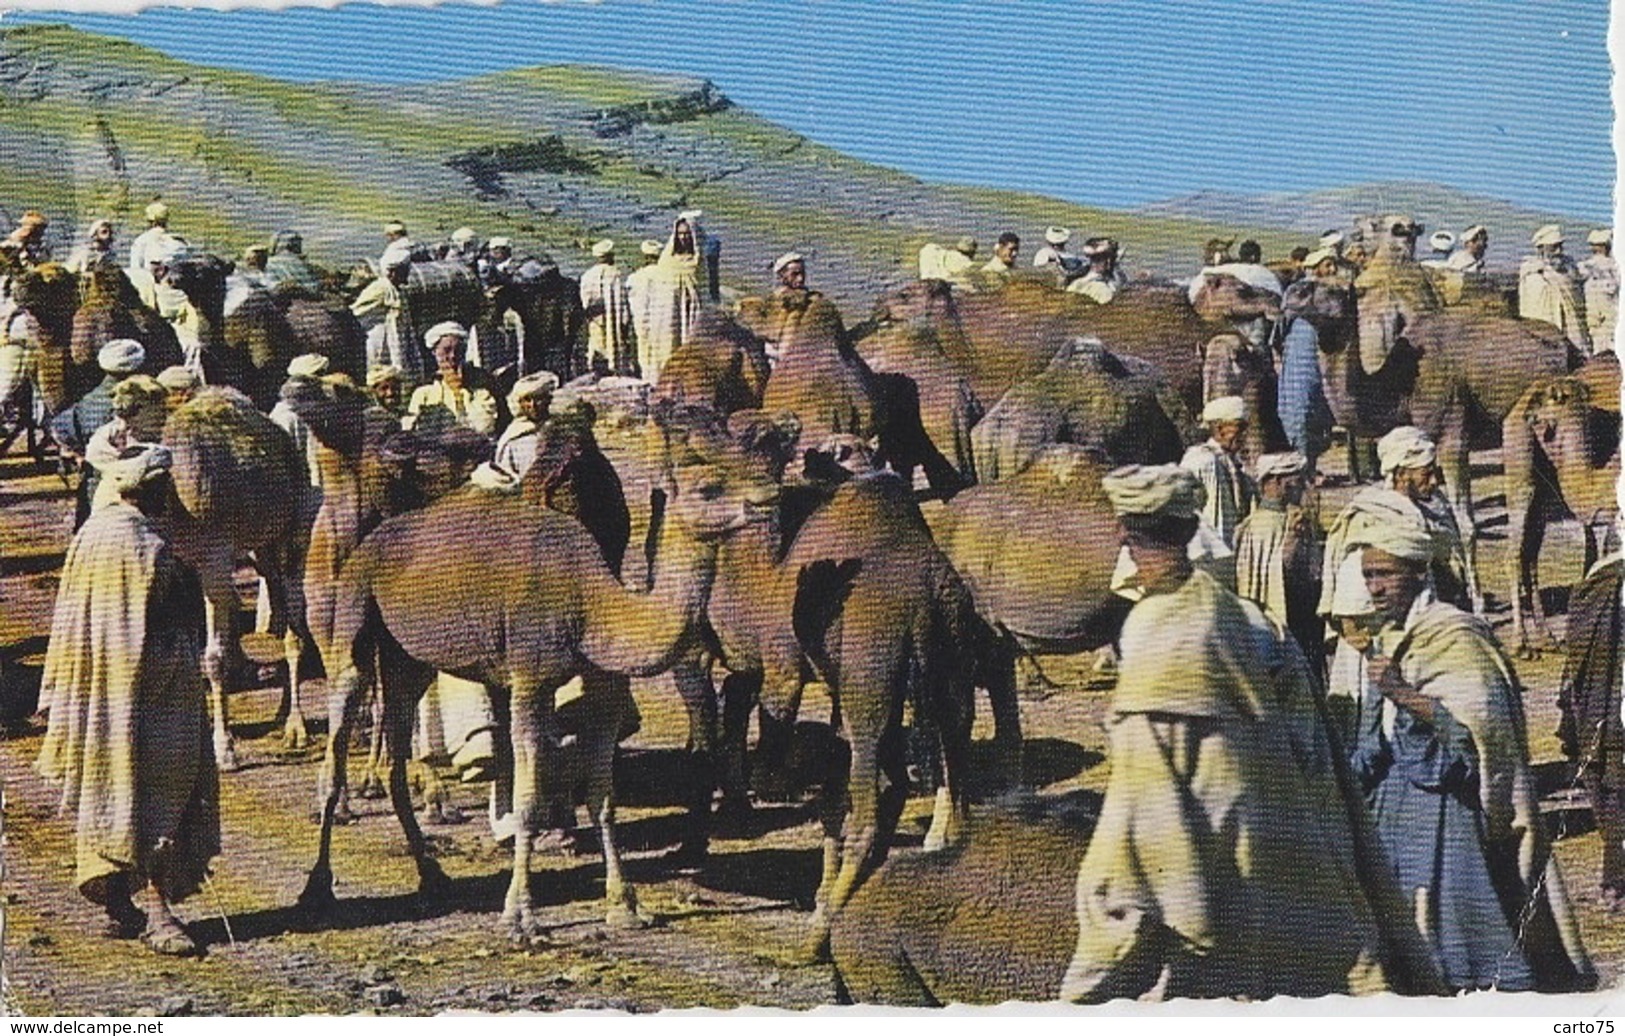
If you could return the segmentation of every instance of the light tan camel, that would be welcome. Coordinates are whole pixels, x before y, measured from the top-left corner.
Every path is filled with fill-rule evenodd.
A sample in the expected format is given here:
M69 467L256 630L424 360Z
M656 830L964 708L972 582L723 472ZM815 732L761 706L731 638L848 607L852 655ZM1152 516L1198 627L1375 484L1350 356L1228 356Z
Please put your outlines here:
M228 660L241 658L236 627L239 602L232 578L238 558L249 555L267 584L276 613L289 617L283 644L288 673L283 702L284 740L289 747L304 747L308 738L299 691L299 661L307 635L301 575L308 533L301 522L308 485L304 463L288 435L258 411L244 394L228 388L208 388L170 414L162 441L173 453L175 492L181 506L170 514L166 531L178 554L198 571L206 601L207 637L203 662L213 707L215 755L222 771L238 768L226 703Z
M1614 356L1599 356L1570 376L1541 379L1531 386L1511 409L1502 427L1510 538L1509 572L1518 657L1532 658L1559 645L1547 626L1538 577L1538 559L1547 521L1565 512L1579 521L1585 529L1587 568L1599 554L1598 529L1610 530L1619 515L1620 437L1620 369Z
M502 917L511 938L540 937L537 903L529 888L530 856L553 766L564 743L553 703L554 692L576 675L584 676L585 725L574 748L586 764L589 805L600 836L606 871L606 921L620 925L644 924L622 872L614 835L613 756L626 695L608 689L603 674L642 676L660 673L693 650L713 578L716 538L763 517L779 491L709 413L685 410L659 416L667 437L668 499L649 593L633 593L616 580L591 534L573 518L538 506L521 495L464 487L421 509L389 519L368 535L343 566L327 665L334 682L329 704L331 732L319 790L323 818L319 852L300 902L316 910L332 902L331 830L344 778L349 733L377 655L384 696L391 798L419 873L421 894L443 892L448 880L431 856L412 810L405 769L415 706L436 669L488 685L509 712L516 826L512 875Z

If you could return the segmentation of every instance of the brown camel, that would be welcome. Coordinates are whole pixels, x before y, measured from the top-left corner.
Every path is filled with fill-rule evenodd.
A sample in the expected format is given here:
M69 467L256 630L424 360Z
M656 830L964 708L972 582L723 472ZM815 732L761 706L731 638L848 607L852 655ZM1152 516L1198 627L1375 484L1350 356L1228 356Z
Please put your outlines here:
M780 354L763 392L761 408L770 413L794 412L800 422L804 439L819 444L834 435L849 434L864 438L883 434L882 419L872 372L851 347L837 307L816 292L783 292L761 300L747 299L741 306L740 320Z
M1117 355L1096 338L1075 338L1064 342L1044 370L1010 389L970 432L979 479L991 482L1019 473L1045 444L1060 442L1078 443L1117 464L1175 462L1184 454L1184 430L1192 425L1189 414L1152 365L1135 357Z
M73 317L79 303L77 278L59 263L46 263L17 273L13 283L13 298L17 305L30 319L30 332L33 339L35 372L33 378L48 417L62 410L98 380L100 375L93 370L86 376L75 377L70 367Z
M322 773L320 850L301 901L315 908L332 901L331 829L344 778L348 736L377 649L384 693L391 797L426 894L443 889L447 879L430 855L413 813L406 781L407 746L416 705L436 669L506 690L514 780L514 865L502 919L515 939L540 934L535 901L529 890L529 866L545 776L563 743L551 696L575 675L583 675L588 721L576 749L587 759L590 804L600 835L606 870L607 920L639 925L635 896L622 874L614 836L613 755L625 695L606 691L601 674L650 675L663 671L691 650L714 574L716 538L757 519L779 490L705 412L679 411L663 415L671 478L652 591L634 594L616 580L591 534L579 522L511 493L493 493L469 485L418 511L389 519L368 535L344 565L328 668L335 685L329 704L332 731ZM446 545L475 543L481 548L462 552Z
M1588 569L1600 553L1598 529L1611 530L1618 515L1618 483L1620 472L1620 368L1612 354L1595 357L1571 376L1543 378L1528 389L1510 411L1502 428L1509 522L1511 597L1519 658L1531 658L1558 646L1546 623L1538 576L1538 558L1547 522L1558 515L1571 515L1584 526L1586 538L1585 564Z
M1033 799L1007 806L972 812L963 841L941 853L910 853L891 860L855 894L833 924L832 941L837 1002L938 1008L952 1003L996 1004L1008 1001L1053 1002L1079 938L1074 894L1078 870L1086 851L1098 807L1068 800Z
M1150 362L1164 377L1190 413L1198 413L1204 403L1202 348L1214 335L1230 329L1226 321L1278 314L1275 300L1231 277L1214 278L1199 296L1203 312L1193 308L1184 289L1130 285L1107 306L1035 281L1016 280L999 292L955 296L933 290L927 281L908 285L878 302L873 318L877 325L910 320L934 328L943 352L968 381L974 396L990 408L1011 388L1044 371L1064 342L1076 337L1097 337L1118 356L1131 356Z
M1322 385L1337 423L1379 435L1396 424L1412 423L1436 441L1445 494L1456 514L1467 555L1470 594L1476 609L1482 610L1483 594L1476 575L1476 526L1473 515L1468 458L1472 441L1497 439L1507 416L1533 380L1565 374L1577 358L1560 334L1544 323L1450 309L1431 311L1405 308L1403 295L1389 295L1384 309L1387 340L1392 343L1374 374L1355 353L1354 344L1373 324L1362 320L1361 335L1351 340L1322 337ZM1369 345L1360 352L1374 353L1382 347Z
M769 376L769 364L760 340L749 330L713 310L703 310L692 335L674 350L661 372L659 384L654 389L654 396L682 403L705 405L722 414L759 407Z
M198 571L207 605L207 635L204 662L214 713L214 746L217 762L224 771L238 767L228 719L225 696L229 659L240 658L235 626L239 603L232 578L238 558L249 554L267 585L274 609L289 619L283 647L288 669L284 738L290 747L302 747L307 741L298 677L300 653L308 635L301 577L308 531L301 523L308 483L304 462L286 433L261 414L246 397L232 389L211 386L169 415L162 441L173 453L175 492L181 507L170 510L167 532L177 554Z
M116 338L128 338L141 342L147 351L143 371L155 374L168 367L181 364L185 358L173 327L154 310L142 302L138 291L122 269L103 265L94 269L84 282L83 302L73 315L71 353L74 369L82 373L80 380L94 383L96 358L100 348Z

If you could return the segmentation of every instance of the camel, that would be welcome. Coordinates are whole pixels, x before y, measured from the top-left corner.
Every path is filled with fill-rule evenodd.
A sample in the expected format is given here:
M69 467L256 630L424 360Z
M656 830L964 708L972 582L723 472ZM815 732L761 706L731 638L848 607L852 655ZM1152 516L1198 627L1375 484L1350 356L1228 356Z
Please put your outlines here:
M239 603L232 578L238 558L250 554L269 590L274 608L289 621L283 645L288 674L283 703L285 712L284 741L291 748L303 747L308 739L299 692L299 658L308 636L301 577L308 534L300 516L309 512L303 499L309 490L304 462L288 435L255 408L249 398L230 388L210 387L170 414L162 439L173 454L175 492L179 505L168 514L166 533L177 554L197 570L207 605L204 664L213 710L215 759L223 771L238 768L226 707L227 659L240 656L235 627Z
M1231 277L1211 278L1198 297L1202 310L1194 309L1183 289L1135 285L1125 288L1106 306L1037 281L1015 280L999 292L954 295L934 290L925 282L908 285L879 301L871 319L878 327L897 322L913 322L933 328L943 353L966 380L975 397L991 408L1009 389L1043 372L1064 342L1076 337L1098 337L1115 355L1146 360L1162 373L1189 413L1199 413L1204 403L1202 346L1215 335L1229 329L1226 321L1278 315L1275 300ZM1195 428L1183 428L1189 440L1195 438Z
M603 674L650 675L663 671L692 649L712 582L717 538L762 518L779 488L704 411L672 410L658 417L668 439L669 493L650 592L633 593L615 579L596 541L581 523L511 493L489 492L471 484L422 509L387 520L365 538L343 566L328 667L334 687L329 704L331 731L319 789L322 814L320 846L300 902L316 910L332 903L331 831L343 781L349 734L377 652L384 702L392 801L419 874L421 894L442 892L448 880L430 855L412 809L406 780L407 746L416 705L436 669L503 689L511 733L515 816L514 865L501 919L512 939L541 937L536 901L529 889L529 866L545 776L563 743L552 701L553 692L576 675L584 676L584 704L589 720L576 748L587 759L589 802L599 831L606 871L606 922L629 925L643 924L632 888L624 879L615 842L612 761L625 695L606 691ZM478 543L466 552L447 547Z
M728 676L724 684L724 734L731 766L741 761L745 721L751 707L759 704L759 756L773 766L783 762L805 684L815 679L825 686L833 703L832 724L842 731L851 753L824 781L819 804L824 826L822 875L802 956L814 960L826 953L830 920L885 854L908 788L901 724L904 707L912 707L916 726L940 753L942 778L927 844L935 848L954 840L966 799L964 786L980 632L964 586L932 540L908 485L892 472L871 470L850 450L839 455L862 472L826 492L810 489L810 514L798 523L795 508L781 509L778 523L734 531L722 546L708 614ZM757 414L736 414L731 426L783 462L798 430L793 422ZM1011 709L999 729L1005 743L1020 734ZM724 793L742 802L742 774L736 768Z
M1192 424L1183 403L1147 361L1114 354L1097 338L1075 338L1064 342L1044 371L1011 388L970 431L978 476L987 483L1019 473L1045 443L1070 442L1085 446L1116 463L1175 463L1184 453L1184 430Z
M770 370L761 341L745 328L712 310L703 310L693 334L674 350L662 370L653 394L658 398L709 406L721 414L760 407Z
M262 289L248 292L227 312L228 278L234 268L231 262L209 255L180 259L168 272L168 283L185 294L197 316L205 381L238 387L263 411L272 408L285 377L287 361L301 353L317 353L330 358L334 369L358 378L365 372L365 343L358 321L344 309L297 294L275 294Z
M1032 798L972 813L961 843L940 853L913 853L891 860L855 894L834 922L831 939L837 1002L937 1008L953 1003L996 1004L1008 1001L1048 1002L1055 999L1079 938L1074 886L1094 825L1095 811L1069 801Z
M501 328L506 314L511 312L518 316L523 332L520 355L516 357L519 373L549 370L566 381L583 368L582 358L578 354L578 345L585 318L580 299L579 282L560 273L555 264L529 258L519 264L519 274L489 294L479 316L480 327ZM427 328L431 322L414 312L422 328ZM488 368L499 366L482 356ZM454 263L438 263L434 266L458 266ZM465 316L459 322L470 323Z
M96 358L101 347L114 339L127 338L141 342L147 351L143 372L156 373L183 362L184 354L173 327L154 310L142 303L139 292L121 268L100 265L85 278L83 301L72 317L71 355L74 368L87 374L82 380L93 382Z
M1359 336L1321 339L1322 384L1337 423L1349 429L1378 434L1405 422L1421 428L1436 442L1445 495L1457 515L1468 560L1469 592L1476 610L1483 610L1483 593L1476 576L1477 530L1473 515L1468 458L1470 445L1477 436L1499 437L1504 420L1532 381L1567 373L1577 358L1564 337L1544 323L1452 309L1433 311L1407 308L1402 295L1389 295L1380 321L1361 320ZM1354 346L1375 324L1382 326L1381 337L1391 343L1378 370L1371 372ZM1375 355L1383 346L1367 341L1358 352Z
M763 299L748 299L741 303L740 322L777 350L780 356L762 394L762 409L770 413L793 412L800 421L803 436L810 442L821 443L833 435L848 434L864 438L884 434L872 372L850 345L840 314L834 305L816 292L786 292Z
M893 431L892 460L899 473L911 482L914 468L922 468L933 489L947 497L977 480L970 430L983 416L985 407L975 394L967 377L953 364L936 328L924 319L866 325L861 336L854 330L855 346L872 371ZM921 282L923 291L943 297L951 292L945 281Z
M70 366L73 317L79 303L77 278L59 263L47 263L19 272L14 278L12 290L15 303L30 319L34 350L33 382L36 386L47 417L59 412L95 383L99 376L92 367L87 376L77 376Z
M1502 427L1509 521L1511 597L1518 658L1532 658L1559 645L1547 626L1538 580L1538 560L1546 523L1556 514L1568 513L1582 523L1586 537L1585 565L1589 569L1601 551L1598 529L1611 530L1619 512L1618 484L1620 473L1620 371L1617 359L1605 353L1568 376L1541 379L1529 388L1509 412Z

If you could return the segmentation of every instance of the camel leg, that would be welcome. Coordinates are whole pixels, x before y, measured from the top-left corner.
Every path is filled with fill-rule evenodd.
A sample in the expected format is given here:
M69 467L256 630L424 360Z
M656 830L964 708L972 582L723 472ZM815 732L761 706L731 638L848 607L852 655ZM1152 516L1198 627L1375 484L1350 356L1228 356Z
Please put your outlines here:
M389 764L389 788L391 803L419 875L419 896L427 901L449 892L450 881L432 857L413 808L408 773L417 703L433 678L433 670L408 658L397 647L381 652L381 684L385 700L383 736L386 742Z
M711 819L711 803L721 762L716 728L718 716L715 691L703 659L696 657L680 663L673 670L674 682L688 712L689 726L688 821L678 855L681 860L699 862L707 854Z
M313 644L306 618L306 606L302 580L294 569L290 551L280 545L267 551L267 563L262 566L273 612L280 614L285 624L282 636L284 660L287 667L287 682L284 693L285 716L282 736L285 748L302 751L310 742L300 691L300 668L307 646Z
M334 901L331 865L331 839L333 826L339 819L345 791L348 744L361 696L372 682L371 675L352 665L334 679L329 701L330 734L318 780L316 808L321 826L317 859L309 874L305 888L299 898L300 906L311 909L320 909L331 905Z
M1541 594L1539 575L1539 559L1547 524L1542 519L1534 518L1527 523L1526 539L1528 544L1524 553L1529 601L1529 618L1533 640L1531 658L1538 657L1542 651L1557 651L1561 645L1550 629Z
M970 702L973 688L963 687L960 694L943 703L951 710L950 714L936 717L941 776L934 803L932 821L923 845L925 851L934 851L959 842L967 818L968 800L966 782L973 716L969 709L952 710L953 701ZM958 674L948 674L946 685L951 691L957 689Z
M747 746L750 715L760 698L762 677L760 673L730 673L724 678L722 686L723 709L721 743L719 750L722 761L720 779L722 790L721 814L728 816L744 815L750 813L749 776L747 769Z
M831 913L828 903L839 876L843 850L843 830L844 812L842 805L848 769L842 760L834 764L826 778L826 787L820 794L823 834L821 845L821 868L820 881L814 896L813 917L809 932L793 955L797 963L816 963L828 960Z
M587 677L589 695L595 692L601 703L589 708L592 728L588 733L583 757L587 767L586 786L589 811L598 835L605 868L605 924L618 928L641 928L649 926L649 919L640 913L634 888L626 882L616 841L613 775L617 731L624 719L625 694L612 683L605 689L606 674L592 674Z
M226 694L229 646L235 642L235 622L238 603L232 581L232 559L229 548L223 553L212 551L213 556L197 566L204 592L206 630L203 668L209 690L212 713L214 754L219 769L224 772L236 771L240 767L229 725Z
M512 941L529 942L541 937L541 925L530 889L529 874L533 840L539 829L544 754L558 743L553 705L553 693L565 680L542 681L528 674L513 674L510 692L510 721L513 774L512 802L515 825L513 868L501 918Z
M370 714L371 734L368 747L368 757L363 777L357 792L362 798L373 799L383 798L387 794L384 777L384 700L381 688L374 682L370 687Z
M1469 446L1466 439L1465 418L1458 403L1452 406L1443 423L1437 450L1438 461L1444 484L1444 495L1454 511L1461 537L1466 563L1467 591L1474 614L1483 615L1485 606L1484 595L1478 579L1476 552L1478 536L1471 498Z
M994 739L998 764L997 783L1004 789L1020 787L1024 784L1024 745L1016 683L1016 659L1014 650L1006 638L1001 637L984 662L982 682L986 690L994 723Z

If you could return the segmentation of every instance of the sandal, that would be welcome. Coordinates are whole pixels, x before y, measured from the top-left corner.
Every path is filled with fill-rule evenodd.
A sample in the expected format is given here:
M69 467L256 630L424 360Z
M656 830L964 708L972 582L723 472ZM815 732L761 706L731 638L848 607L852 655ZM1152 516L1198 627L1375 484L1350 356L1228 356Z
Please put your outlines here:
M141 934L141 941L155 952L161 955L175 957L193 957L201 955L201 950L178 922L171 921L154 928L149 928Z

